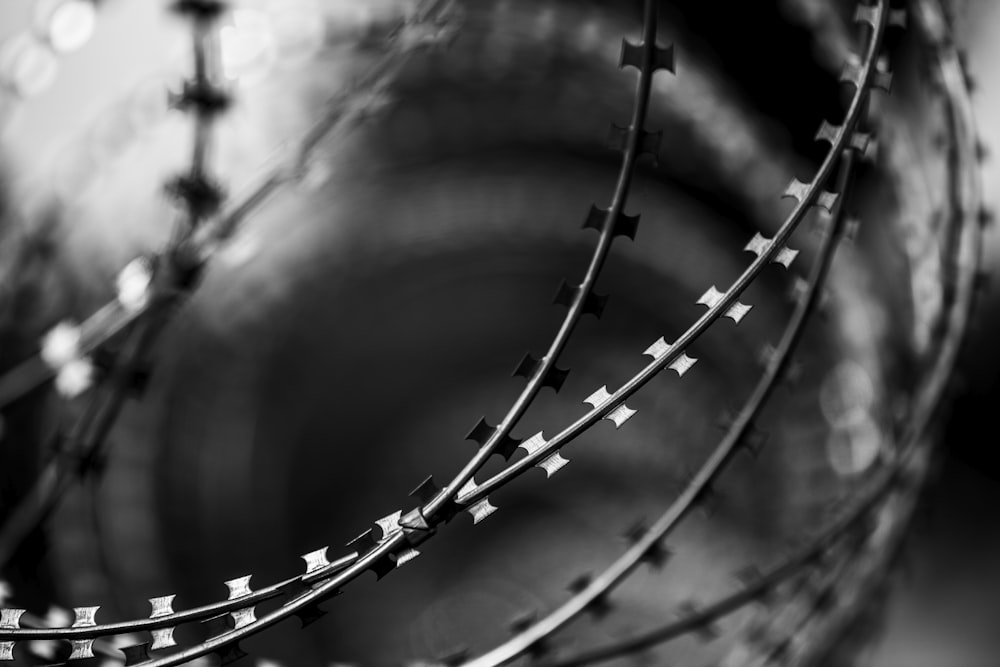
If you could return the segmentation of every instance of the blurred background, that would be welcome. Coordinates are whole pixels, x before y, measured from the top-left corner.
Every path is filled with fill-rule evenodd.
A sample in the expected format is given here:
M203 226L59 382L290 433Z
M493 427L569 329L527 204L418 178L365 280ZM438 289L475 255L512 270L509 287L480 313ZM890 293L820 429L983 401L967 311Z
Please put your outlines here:
M224 255L185 325L169 338L168 350L198 347L204 355L174 353L153 396L162 408L128 413L119 439L156 432L158 444L126 448L111 466L109 486L56 518L52 537L36 536L46 564L40 575L59 582L66 603L111 594L121 610L168 582L197 599L219 580L228 546L257 551L261 581L278 577L293 548L351 530L353 516L380 511L382 495L338 517L321 512L336 486L352 482L327 470L343 461L374 471L385 452L414 451L380 470L385 488L407 488L425 474L419 445L472 425L453 405L468 401L496 415L501 403L493 380L552 326L548 306L528 307L524 297L580 267L580 255L566 233L530 221L557 218L571 202L585 207L611 180L582 139L628 110L627 81L575 61L617 56L617 36L635 28L603 3L498 3L481 17L482 44L457 43L461 55L410 72L400 94L418 111L394 111L386 128L330 150L344 155L319 162L301 189L277 200ZM69 252L60 256L82 285L99 285L120 265L162 240L171 212L160 191L166 176L188 160L188 119L167 109L163 92L190 72L189 31L155 0L5 0L0 7L0 128L11 209L56 210ZM837 41L823 26L833 3L787 0L726 5L732 22L760 27L725 41L713 31L715 10L693 1L666 3L665 40L678 41L683 95L661 94L667 131L694 136L661 175L670 187L640 182L636 195L663 218L682 212L702 224L643 231L644 250L627 250L631 271L610 272L611 288L641 292L649 275L674 281L682 292L696 290L710 270L692 258L711 257L711 271L730 271L737 261L719 250L732 232L765 225L773 186L812 158L808 145L817 114L836 97L827 69ZM995 663L1000 597L1000 524L991 510L1000 499L1000 458L990 443L1000 368L1000 293L989 287L965 351L955 403L942 434L946 455L925 516L916 525L907 582L892 599L885 630L860 663L888 667L986 667ZM401 9L395 0L245 1L220 34L225 71L238 86L239 102L219 134L214 165L233 189L252 178L369 56L356 46ZM419 640L397 638L401 653L437 651L480 629L461 627L461 609L500 604L511 613L539 597L528 582L512 586L485 549L483 569L462 574L485 585L421 609L452 572L427 571L403 584L393 602L400 616L413 615ZM658 503L653 473L676 470L678 460L656 459L653 428L642 434L619 476L635 480L635 497L602 478L598 462L563 492L591 493L592 500L554 535L549 525L500 524L498 540L569 541L601 532L595 525ZM1000 120L1000 4L989 0L952 1L956 38L966 47L984 148L983 183L988 204L1000 209ZM583 359L612 343L613 353L579 378L579 392L625 367L618 357L675 320L649 314L675 305L667 299L623 297L625 305L595 332L584 331L574 354ZM753 374L738 361L767 333L751 324L739 344L713 339L721 358L708 381L683 398L706 406L729 371L738 387ZM804 488L783 489L782 503L803 505L802 516L752 496L748 545L764 540L762 524L805 522L811 497ZM336 395L339 382L355 386L362 406L398 405L391 420L364 406L355 421L317 406ZM266 485L312 488L282 490L245 525L230 523L235 506L252 499ZM342 248L319 264L306 251L322 219L339 222L320 237ZM518 42L558 44L544 61L519 69ZM351 350L361 339L370 353L335 361L300 352L320 346ZM84 533L82 517L114 508L116 518L97 539ZM398 248L351 240L381 223L400 239ZM82 287L43 308L83 310L95 294ZM666 421L659 426L695 440L714 432L711 425ZM564 422L576 413L551 402L534 419L539 425ZM422 393L434 394L435 424L425 423L409 402ZM475 245L464 214L498 235L489 248ZM786 311L768 293L778 283L761 286L759 311L776 319ZM778 454L769 475L800 465L790 445ZM815 426L804 415L782 427L789 442ZM329 440L370 443L370 449L329 455ZM353 657L378 635L359 631L355 642L336 646ZM251 436L265 443L253 459L242 458L236 444ZM314 317L316 331L262 321L262 311L291 323ZM1000 264L1000 240L987 234L986 268ZM296 461L271 453L288 439L303 444ZM851 345L816 337L806 356ZM508 504L536 508L550 501L528 491ZM247 538L256 521L280 533L271 540ZM791 67L802 85L791 92L775 71ZM458 445L437 454L436 466L469 452ZM559 565L528 553L543 579ZM670 250L678 229L695 254ZM559 125L559 141L544 145L535 138ZM21 594L41 599L56 592L41 584ZM654 262L670 253L671 275L658 274ZM202 543L166 539L191 530ZM608 86L593 100L593 72ZM399 356L379 367L384 351L399 348ZM511 224L527 241L505 241ZM286 278L275 269L301 271L302 279ZM459 551L468 531L459 532L451 546ZM207 414L221 415L216 426L205 426ZM724 551L712 536L703 548ZM28 453L9 459L30 467ZM324 517L325 524L287 519ZM581 448L596 453L600 437ZM752 46L758 62L741 59ZM633 621L650 612L639 603Z

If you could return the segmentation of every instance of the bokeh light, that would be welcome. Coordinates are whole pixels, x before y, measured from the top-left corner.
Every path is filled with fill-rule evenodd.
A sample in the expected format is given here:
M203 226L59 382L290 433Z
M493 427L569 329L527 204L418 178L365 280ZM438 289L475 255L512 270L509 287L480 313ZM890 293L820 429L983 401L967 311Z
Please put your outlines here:
M232 24L221 28L219 34L221 49L222 65L225 76L245 84L253 84L264 78L274 65L276 55L274 36L270 22L266 14L255 10L238 10L233 12Z
M48 47L26 35L19 35L4 44L0 49L0 78L8 88L21 97L32 97L40 94L50 88L57 76L59 66L56 57Z
M288 6L275 9L272 15L272 28L277 50L279 65L287 67L299 66L309 62L323 47L326 37L326 26L317 7L306 6Z
M832 431L827 440L827 459L836 473L844 477L856 476L868 470L877 460L882 450L883 436L880 428L871 417L866 416L845 427Z
M819 404L824 417L831 426L837 428L846 428L863 422L868 416L868 412L875 400L875 389L872 379L865 367L852 360L845 360L837 365L824 380L819 390Z
M43 3L39 5L39 11L44 13L43 17L45 29L44 33L54 51L61 53L69 53L80 49L90 40L94 33L97 21L97 14L95 5L89 0L63 0L54 6L50 3Z

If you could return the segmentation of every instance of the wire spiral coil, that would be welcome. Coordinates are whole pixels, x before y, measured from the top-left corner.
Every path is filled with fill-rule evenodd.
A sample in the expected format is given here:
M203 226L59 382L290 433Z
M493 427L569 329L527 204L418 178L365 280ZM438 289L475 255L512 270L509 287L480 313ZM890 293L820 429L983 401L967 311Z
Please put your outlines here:
M658 45L656 4L646 0L641 42L623 42L619 66L639 70L632 117L628 127L612 129L612 144L622 152L622 166L609 208L593 207L583 224L600 234L582 282L562 284L555 300L569 309L543 357L526 356L514 373L527 379L526 386L497 427L482 419L468 435L480 448L456 476L441 488L429 478L414 491L415 507L386 516L348 546L351 552L331 561L325 548L303 556L306 572L254 591L249 576L227 582L228 600L175 613L172 596L153 598L150 618L97 625L97 607L79 608L71 628L21 628L22 610L4 610L0 626L0 658L11 660L16 641L56 639L72 642L71 660L91 657L96 640L126 633L151 632L152 641L124 649L125 665L177 665L215 652L225 664L244 655L237 643L295 614L306 623L318 617L318 602L342 592L347 584L369 570L381 578L419 555L419 547L462 510L479 523L497 510L488 497L534 465L543 468L550 477L567 464L560 449L601 419L622 427L635 413L624 402L663 370L672 369L682 378L697 360L687 354L693 341L721 317L739 324L752 308L738 299L752 282L771 262L789 268L797 254L785 244L812 208L825 209L831 221L806 288L754 392L730 425L724 438L658 522L633 532L633 546L604 572L577 582L575 595L548 616L522 627L507 643L473 660L460 657L454 664L497 665L538 650L562 625L608 601L614 586L641 563L666 560L665 537L693 508L709 506L712 483L737 451L756 451L763 444L754 434L754 420L777 382L786 372L797 340L819 297L835 250L848 228L850 184L856 160L863 159L871 139L867 129L869 97L874 89L888 90L892 77L880 64L882 37L888 27L901 25L903 14L881 1L860 5L855 18L865 31L865 54L845 67L842 80L854 90L845 118L836 125L824 121L816 137L831 146L817 173L808 181L793 180L784 194L796 203L771 239L757 233L745 248L756 257L733 284L723 291L711 286L698 302L709 309L672 343L660 338L645 351L652 361L614 392L604 386L585 400L592 408L552 438L513 439L510 433L543 386L559 391L568 372L556 366L559 356L584 313L600 316L606 299L593 289L616 236L635 237L639 218L624 213L638 157L658 154L658 136L645 128L651 82L657 69L673 70L673 50ZM925 432L952 366L973 294L972 280L978 263L979 203L974 183L954 183L956 218L947 248L949 300L942 309L942 333L933 366L899 436L900 450L832 525L800 552L751 581L746 589L672 623L587 655L556 660L553 664L583 664L636 650L683 633L703 631L726 612L765 596L794 574L832 572L829 583L820 583L800 628L817 621L809 616L835 616L839 606L817 602L846 575L869 583L883 563L850 565L847 557L817 564L817 557L852 535L863 544L873 538L869 520L890 493L904 485L919 487L923 474L919 461ZM173 188L187 205L188 223L166 255L185 258L190 271L200 268L254 206L298 174L318 136L327 136L346 114L341 100L302 143L291 167L267 176L247 197L228 207L203 178L203 153L211 116L225 108L222 95L210 88L208 71L201 67L178 101L195 109L198 133L191 175ZM125 330L129 341L97 389L110 389L108 418L88 417L82 423L97 419L96 435L85 437L69 451L94 453L142 358L144 335L155 335L157 299L147 307L126 309L117 301L101 311L81 329L80 354L91 354ZM956 67L950 45L940 43L941 69L954 105L952 119L956 150L967 152L974 133L961 90L955 83ZM7 400L52 374L37 360L17 370L8 383L0 382L0 398ZM204 620L213 635L205 641L155 658L151 652L173 648L175 626ZM768 640L760 664L788 659L800 648L789 645L793 632ZM519 447L526 454L482 483L474 476L495 453L509 459ZM441 26L449 17L435 2L400 26ZM199 13L198 26L222 9L220 3L187 2L179 7ZM381 91L398 61L392 59L369 80L368 90ZM933 25L934 4L925 1L916 5L921 25ZM210 63L204 56L207 31L196 30L196 62ZM196 284L196 277L173 283L172 299ZM268 600L281 600L280 607L258 616L257 607Z

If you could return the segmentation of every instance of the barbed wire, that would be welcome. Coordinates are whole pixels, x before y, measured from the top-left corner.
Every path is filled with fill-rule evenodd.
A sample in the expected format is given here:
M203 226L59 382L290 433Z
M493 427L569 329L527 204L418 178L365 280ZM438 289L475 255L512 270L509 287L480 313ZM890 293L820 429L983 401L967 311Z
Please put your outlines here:
M193 112L195 119L191 169L168 184L168 191L180 200L187 213L175 226L168 249L158 255L133 261L120 275L118 296L76 327L64 323L48 333L39 353L0 376L0 408L67 369L90 366L92 357L102 358L103 372L72 437L59 436L56 457L48 463L36 482L0 529L0 568L13 555L20 542L49 514L68 489L100 459L103 442L130 390L140 389L148 378L143 355L169 320L170 309L197 288L199 276L220 246L234 234L240 223L278 187L302 179L307 162L321 140L377 110L375 90L384 90L406 61L417 50L445 40L450 33L444 28L450 1L426 0L389 32L388 52L373 69L328 103L327 110L298 143L291 163L275 165L270 176L219 212L225 201L221 187L205 172L213 118L229 106L229 93L218 86L221 76L217 41L207 19L221 14L226 4L210 1L200 10L198 2L182 2L175 5L180 11L198 13L194 21L194 76L173 99L173 107ZM133 359L125 362L108 347L114 343L125 347L133 334L145 339ZM93 436L82 435L99 412L106 414ZM72 391L73 395L87 389L93 374L92 367ZM71 347L52 354L51 347ZM399 50L391 47L398 41L404 42Z
M808 183L794 179L783 195L795 200L794 208L770 240L757 233L745 249L757 257L725 292L712 287L698 301L709 310L671 344L660 338L645 353L654 359L614 393L604 387L586 400L593 408L549 441L541 434L519 443L508 434L543 386L558 390L567 373L554 364L583 313L600 314L606 299L592 290L616 235L634 236L639 217L624 214L628 193L639 155L656 153L658 137L644 128L652 76L657 69L673 69L673 51L657 46L656 4L645 0L642 40L637 45L624 41L619 65L640 70L631 125L612 131L624 161L609 209L592 208L584 226L599 230L599 239L581 285L563 284L556 299L570 309L542 360L527 355L514 373L528 378L527 385L498 427L482 421L469 434L481 447L446 487L438 488L430 477L413 494L420 504L408 512L396 512L375 522L376 527L347 545L355 551L331 562L325 548L303 556L307 572L255 591L250 588L250 576L228 581L229 600L174 613L172 596L153 598L151 618L99 625L94 621L99 607L77 608L71 628L22 628L23 610L4 609L0 618L0 659L12 659L14 643L32 639L61 639L72 643L72 659L88 657L97 638L149 630L154 641L123 648L126 665L173 666L215 652L225 664L244 655L237 643L295 614L308 623L321 613L316 605L370 569L380 578L419 555L418 547L460 511L467 511L477 524L495 511L488 496L537 464L550 476L567 464L559 449L604 418L620 427L635 414L624 402L666 367L682 376L697 362L685 352L718 318L727 317L739 324L752 307L737 300L769 262L789 267L798 254L785 244L812 206L826 209L834 221L815 264L808 285L759 383L718 447L659 521L641 534L626 554L550 616L524 630L502 646L467 664L479 666L502 664L522 654L607 595L617 583L658 548L673 526L708 496L710 485L736 451L752 447L746 436L787 362L824 282L833 253L845 229L843 209L855 153L865 153L872 137L859 129L872 88L888 89L892 78L879 59L882 36L887 25L900 25L903 17L883 0L859 5L855 20L871 28L864 55L846 66L840 79L854 88L844 120L837 126L824 121L816 137L831 146L816 174ZM600 651L554 664L585 664L635 650L699 628L756 598L812 562L836 539L854 529L886 492L908 478L894 461L878 474L868 493L851 505L844 516L807 547L741 591L665 627ZM914 406L926 408L903 434L902 443L920 439L947 381L971 302L969 261L978 262L978 223L970 231L964 218L952 244L959 258L952 272L956 281L945 308L946 333L933 368ZM302 167L317 142L310 133L293 162L295 169L277 169L214 225L204 225L188 246L207 249L203 259L211 255L213 244L225 239L248 213ZM174 647L173 630L178 624L206 620L217 635L159 659L150 652ZM510 457L518 446L527 454L479 485L473 476L495 452ZM255 609L263 601L286 598L279 607L258 618ZM336 124L330 115L316 126L319 136L326 136ZM839 163L837 187L825 189ZM828 580L835 583L844 564Z

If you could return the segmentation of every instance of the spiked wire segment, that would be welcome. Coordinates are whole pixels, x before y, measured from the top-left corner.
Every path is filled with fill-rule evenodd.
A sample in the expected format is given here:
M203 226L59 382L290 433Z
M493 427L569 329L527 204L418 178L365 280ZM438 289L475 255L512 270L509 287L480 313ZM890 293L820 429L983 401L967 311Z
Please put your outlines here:
M860 497L818 537L768 571L741 578L744 588L705 607L684 609L679 620L576 655L540 663L549 667L592 664L634 654L688 633L703 633L714 621L755 601L773 599L778 585L799 575L811 582L809 592L789 594L769 621L771 633L748 642L750 653L740 652L732 664L800 664L817 651L809 638L836 637L836 632L822 632L823 628L847 626L854 609L868 598L864 593L877 587L895 553L926 474L927 442L924 435L950 376L974 300L976 271L980 261L981 235L976 219L980 206L980 187L977 172L960 166L975 164L976 131L959 60L953 46L938 35L935 40L948 95L948 115L956 147L951 169L960 176L950 183L955 218L943 252L950 259L947 280L952 284L951 295L941 312L943 334L932 356L936 361L923 383L913 415L906 423L898 458L869 481ZM649 531L633 531L634 546L602 574L588 579L588 585L547 617L523 629L518 636L467 665L479 667L505 663L540 642L595 603L607 607L609 592L643 559L648 550L666 551L660 542L701 496L738 446L786 362L815 303L837 243L848 232L842 212L843 196L832 205L832 226L797 308L757 387L720 444L675 503ZM877 5L858 7L857 20L870 26L874 43L881 28L902 25L904 15ZM836 192L844 194L855 158L867 159L864 145L853 141L841 157ZM939 26L940 7L932 0L917 3L924 25ZM891 530L877 524L878 515L894 511L902 518ZM905 497L904 508L888 506L895 496ZM852 558L859 549L867 550L866 558Z
M82 413L68 432L61 431L57 454L6 523L0 529L0 566L6 563L33 528L46 518L77 478L92 470L100 461L106 438L129 395L140 394L146 373L143 367L148 351L165 323L168 305L180 295L175 287L191 285L177 261L181 246L208 211L207 200L222 196L213 190L205 173L205 164L210 136L210 119L226 105L218 102L226 96L214 88L219 62L218 43L211 38L211 21L225 8L221 2L191 0L174 4L177 11L194 17L194 78L184 84L184 91L175 103L181 109L196 109L196 122L191 171L167 187L185 202L187 220L175 228L173 237L161 259L169 258L173 264L168 271L154 271L154 263L137 260L126 267L118 281L118 296L114 306L105 306L94 317L111 327L100 336L95 330L93 320L74 332L71 363L85 363L96 366L101 376ZM42 348L41 359L61 374L65 369L58 356L52 354L51 337ZM121 332L123 339L117 349L109 345L111 336ZM55 386L63 393L58 374ZM167 261L160 261L157 268L164 269Z
M208 216L209 204L220 195L217 185L206 176L201 188L188 174L175 178L167 189L183 202L191 201L196 209L204 214L190 237L177 245L183 248L188 270L196 273L237 230L240 223L277 190L304 177L315 149L325 139L342 135L363 119L371 116L388 102L387 89L410 57L418 51L447 43L455 34L458 12L452 0L423 0L413 12L400 20L384 43L385 52L372 68L327 102L326 108L314 125L296 141L289 142L289 153L262 177L230 199L217 202L222 207L215 216ZM180 92L171 96L174 107L193 111L199 118L191 174L203 173L204 159L209 143L208 129L214 116L223 111L230 102L226 91L188 80ZM127 309L115 298L80 324L79 352L85 356L109 342L143 315L148 306L135 310ZM51 378L54 372L39 355L19 364L0 377L0 407L5 406ZM198 22L209 20L225 7L225 3L196 0L174 2L173 10ZM205 48L205 65L209 80L218 79L210 73L214 59L209 53L214 46L213 36L198 29L196 38Z
M824 241L809 277L807 293L798 303L780 341L755 389L730 425L726 434L681 494L649 528L639 525L627 534L631 544L628 550L601 573L586 579L586 585L578 587L572 597L551 613L489 653L469 663L469 667L503 664L529 649L596 605L608 608L610 592L644 561L659 569L667 565L664 555L672 551L663 545L664 540L688 513L711 497L711 484L741 447L748 448L753 419L760 411L777 385L803 332L829 271L836 248L844 235L843 212L845 197L841 196L833 207L831 228ZM732 611L733 607L713 605L706 610L687 609L683 619L668 626L690 632L705 631L718 616L714 613L717 608ZM844 150L838 171L837 193L845 194L854 163L853 150ZM747 590L762 593L767 590L756 585L765 578L758 576L746 582ZM624 641L615 645L615 650L633 647L631 643ZM602 648L601 656L614 657L609 648ZM752 601L745 593L737 598L742 602ZM571 660L563 664L577 664Z
M80 360L102 359L97 365L99 390L94 392L89 410L71 434L63 434L59 458L50 463L20 507L0 530L0 565L7 561L27 534L47 516L74 479L98 461L103 435L110 429L127 391L140 391L149 373L143 368L144 350L153 342L170 302L198 287L195 278L221 244L236 230L238 223L263 202L274 187L258 185L217 216L210 215L222 202L222 191L207 174L206 164L214 118L229 106L228 92L215 87L219 58L211 24L225 9L225 3L197 0L176 2L171 8L194 22L195 78L184 83L180 93L172 95L173 106L196 116L191 169L168 184L167 188L186 208L187 218L177 225L169 248L151 263L151 284L143 294L119 288L118 298L104 305L77 327L74 352ZM387 53L373 71L329 103L326 113L300 142L292 166L284 165L269 182L275 187L299 179L316 144L335 129L348 130L351 122L371 113L375 91L384 90L411 54L449 37L450 3L439 0L427 0L398 24L387 43ZM44 351L0 375L0 407L5 406L53 377L60 369L46 360ZM111 351L110 346L121 343L122 349L137 345L131 339L142 340L135 352ZM174 275L167 279L162 270L162 258L170 258ZM54 485L41 482L46 477L58 479ZM140 321L155 317L161 321L154 324ZM115 396L95 396L106 389Z
M224 193L208 172L208 153L211 147L213 130L217 116L227 110L231 101L228 93L221 85L221 56L215 24L226 8L226 3L215 0L177 0L171 9L192 21L194 77L184 82L180 92L171 94L171 105L175 108L192 114L194 122L193 146L190 169L186 173L176 176L167 186L167 191L177 199L186 210L187 220L176 231L178 237L188 234L217 211L224 198Z
M635 239L640 216L626 214L625 209L638 160L643 154L655 158L658 142L649 139L656 136L645 129L653 76L657 70L674 71L673 47L662 48L656 44L656 19L651 3L647 3L645 25L641 43L635 44L623 40L619 64L621 69L636 68L638 74L631 120L627 128L618 128L620 139L611 147L623 153L620 170L610 205L605 209L592 204L582 227L597 230L598 238L583 280L577 285L564 282L559 286L554 302L567 308L567 313L544 355L539 360L527 353L515 370L513 375L527 378L526 385L497 427L489 427L481 420L469 437L480 444L480 448L454 479L423 508L424 515L431 521L448 517L455 512L455 500L472 515L477 523L495 510L484 494L473 502L463 500L481 488L474 481L474 475L496 452L508 459L517 447L524 449L528 458L550 477L570 462L552 450L544 458L537 454L547 447L541 433L523 442L512 439L510 433L541 389L548 386L558 393L570 371L558 368L556 363L582 316L587 313L600 318L609 297L593 292L616 235ZM630 414L615 422L619 427ZM623 415L626 408L622 405L617 414Z
M860 59L858 84L853 87L853 94L843 122L830 133L831 149L821 164L815 177L807 183L794 179L783 195L795 199L795 205L773 237L769 239L755 237L746 248L757 256L731 286L723 291L712 287L699 301L709 309L672 344L661 337L644 352L654 360L613 393L603 388L587 399L593 409L525 457L518 460L486 481L459 493L456 502L463 507L474 505L530 467L549 457L598 421L608 419L619 425L632 414L630 409L620 410L626 400L664 369L669 368L682 376L698 361L686 353L690 344L696 340L718 319L725 316L738 322L749 312L750 306L737 301L740 296L768 263L790 264L795 255L785 244L812 206L826 208L831 214L837 208L838 195L824 189L844 151L854 149L851 139L867 106L867 98L876 67L884 29L886 10L881 2L872 6L877 23L872 30L864 58ZM646 2L644 36L648 37L655 20L655 7ZM623 57L623 62L630 62L635 58Z
M97 626L95 608L80 609L71 628L27 628L21 610L5 609L0 618L0 659L11 659L15 642L37 639L59 639L70 642L75 658L85 657L90 640L125 633L149 631L154 641L125 648L126 665L167 667L215 652L225 664L242 656L237 643L295 614L307 624L321 613L316 605L368 570L382 576L417 555L416 549L455 511L449 502L471 511L478 521L495 511L487 495L542 460L551 460L560 448L602 418L621 425L631 414L623 402L665 367L684 375L696 361L684 351L714 320L726 315L766 263L791 261L784 244L811 205L827 207L834 222L795 313L753 394L730 426L726 436L672 507L652 527L633 530L633 546L605 572L576 580L572 601L546 619L521 623L514 639L467 665L497 665L542 645L559 626L586 610L608 604L608 594L617 581L643 560L662 564L670 553L661 543L673 525L703 498L712 481L742 441L788 359L824 279L834 249L844 231L842 198L822 190L838 164L837 193L844 196L852 165L862 145L852 139L872 87L884 87L886 77L875 72L881 37L887 23L896 24L900 16L880 2L860 8L858 18L871 27L866 53L850 76L855 92L841 127L823 136L832 147L814 179L803 187L795 180L786 194L797 200L794 209L770 241L750 241L756 258L731 288L710 299L707 312L672 345L661 338L645 352L654 360L615 393L603 388L587 399L594 409L548 441L540 434L519 444L528 454L480 485L470 473L464 483L439 490L429 477L412 494L422 504L408 512L394 512L349 544L353 551L331 563L324 548L304 556L305 573L254 591L247 576L227 583L228 600L175 613L172 596L151 599L152 613L148 619ZM923 437L951 371L969 315L980 251L979 186L976 173L965 173L952 184L957 230L947 248L956 259L947 265L952 288L941 315L943 326L934 361L903 430L902 448L894 464L881 467L841 515L814 540L772 570L744 577L745 589L705 606L688 605L681 620L585 655L554 664L584 664L618 656L692 631L707 636L714 620L746 604L774 594L777 584L803 572L810 596L794 625L806 632L815 620L830 617L846 606L830 596L844 576L868 585L877 575L870 559L831 559L832 548L870 548L874 513L894 491L909 491L921 483L927 467L919 465L926 450ZM943 36L936 40L952 109L949 117L961 157L974 152L975 133L957 57ZM194 621L205 621L211 638L156 659L149 652L174 646L173 627ZM768 655L792 655L801 648L781 633L769 636ZM655 8L651 0L645 4L644 43L649 50L655 49ZM940 8L934 0L917 2L923 24L939 27ZM281 598L281 606L260 617L255 610L262 601ZM633 63L635 52L625 49L621 64ZM650 146L648 140L637 138L631 147ZM644 64L662 62L646 52ZM482 438L485 429L473 429Z

